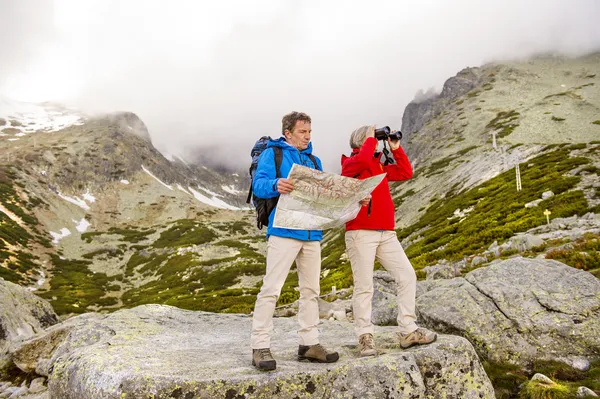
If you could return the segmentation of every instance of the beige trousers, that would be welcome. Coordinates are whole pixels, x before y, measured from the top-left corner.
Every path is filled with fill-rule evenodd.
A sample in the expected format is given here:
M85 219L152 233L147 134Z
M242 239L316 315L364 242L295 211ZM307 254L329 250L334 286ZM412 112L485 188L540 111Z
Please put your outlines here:
M374 327L371 320L372 310L374 260L377 258L384 268L390 273L397 283L397 296L398 314L397 321L399 333L409 333L417 329L415 311L416 289L416 274L400 243L397 238L395 231L357 230L346 231L345 239L347 253L351 263L354 281L353 302L353 312L355 323L355 330L357 337L366 333L374 334Z
M300 345L313 345L319 343L319 333L317 327L319 320L318 298L320 291L321 252L319 241L304 241L279 237L271 235L268 240L266 266L266 273L263 279L263 284L256 301L253 317L251 340L252 349L269 348L273 325L273 316L277 300L294 260L296 261L300 293L298 317L300 328L298 332Z

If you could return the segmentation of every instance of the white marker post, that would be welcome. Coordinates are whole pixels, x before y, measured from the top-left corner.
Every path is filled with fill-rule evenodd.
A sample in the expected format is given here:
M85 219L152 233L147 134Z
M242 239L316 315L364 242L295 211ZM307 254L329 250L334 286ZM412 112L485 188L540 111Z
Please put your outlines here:
M332 296L333 295L337 294L336 293L336 286L332 286L331 289Z
M497 132L492 132L491 134L493 138L493 148L496 149L497 149L497 145L496 138Z
M516 185L517 191L521 191L522 189L521 179L520 170L519 164L516 164L515 171L516 169Z
M546 215L547 220L547 224L550 224L549 217L549 216L551 213L547 208L544 212L545 217Z

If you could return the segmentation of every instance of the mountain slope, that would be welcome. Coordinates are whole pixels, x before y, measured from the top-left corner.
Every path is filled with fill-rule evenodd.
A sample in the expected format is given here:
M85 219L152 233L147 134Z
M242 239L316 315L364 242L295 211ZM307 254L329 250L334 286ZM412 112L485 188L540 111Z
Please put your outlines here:
M72 125L50 133L30 133L18 129L19 119L4 118L5 131L0 138L0 204L0 276L28 286L50 300L59 314L130 307L146 303L163 303L190 309L250 313L260 286L266 248L264 233L254 227L254 212L244 207L246 178L177 160L169 161L152 147L150 137L142 122L131 113L93 118L79 116ZM507 256L516 251L510 241L525 232L537 234L547 225L545 210L551 211L550 219L562 220L546 234L542 245L530 250L528 256L554 257L581 268L598 271L600 228L593 213L600 214L600 140L600 99L598 95L600 56L596 54L576 59L549 57L466 69L447 81L440 96L409 105L404 113L404 145L414 166L414 177L409 181L390 184L396 208L396 229L419 277L425 277L427 266L460 262L463 272L477 266L473 258ZM352 286L352 276L345 250L343 229L328 231L323 242L321 293ZM285 283L278 304L289 304L298 299L297 274L293 269ZM586 227L574 232L563 226L565 217L581 217L587 214ZM515 166L519 165L523 189L517 192ZM491 136L496 131L496 148Z
M247 179L236 173L223 174L202 166L187 164L184 160L168 161L153 147L146 126L132 113L123 113L92 118L80 115L71 119L72 125L56 127L50 123L56 115L45 116L38 107L35 115L16 112L13 106L1 121L6 126L0 139L0 150L6 155L0 168L0 276L31 288L51 300L59 313L70 313L123 305L121 295L156 281L168 290L170 282L184 288L180 280L177 284L167 278L174 264L184 260L183 270L197 263L192 255L180 255L178 251L184 246L202 256L213 242L244 236L254 237L253 214L245 204ZM222 264L220 269L235 267L237 262L212 261L205 258L201 266L203 279L213 265ZM215 257L227 254L245 260L225 242L211 250ZM260 243L254 248L248 246L242 249L249 259L259 257ZM194 278L193 290L207 285ZM227 277L234 285L237 278ZM38 130L24 129L34 125ZM256 274L253 265L250 272Z
M552 218L580 216L590 212L600 213L600 92L600 52L582 58L544 57L518 62L485 65L479 68L467 68L448 80L440 95L408 104L403 117L404 146L413 165L415 175L409 181L390 184L396 208L396 228L408 256L421 277L425 277L424 267L443 262L461 262L466 266L475 255L484 253L495 240L501 245L511 237L547 223L544 210L549 209ZM331 231L326 235L323 253L324 277L321 290L328 291L332 285L339 288L352 286L350 266L344 254L343 231ZM586 250L589 255L585 261L574 261L577 250L566 250L563 260L569 259L569 263L597 269L598 243L600 239L600 226L596 226L582 242L569 244ZM522 192L516 189L515 165L520 165ZM542 201L542 193L552 191L555 195ZM570 243L569 231L557 235ZM537 206L525 208L525 204L539 199ZM496 132L496 148L493 147L492 132Z

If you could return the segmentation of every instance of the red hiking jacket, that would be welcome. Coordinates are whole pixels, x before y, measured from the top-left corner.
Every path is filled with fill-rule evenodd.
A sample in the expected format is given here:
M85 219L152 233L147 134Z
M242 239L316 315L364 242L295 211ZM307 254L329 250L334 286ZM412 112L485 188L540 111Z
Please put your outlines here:
M363 229L368 230L395 230L394 205L387 181L398 181L407 180L412 177L412 167L402 147L392 151L396 164L384 166L380 161L381 153L377 158L374 154L378 141L372 137L368 137L360 149L353 149L353 155L349 157L342 155L342 175L362 179L384 173L388 174L372 193L370 216L368 213L368 206L363 206L356 218L346 224L346 231Z

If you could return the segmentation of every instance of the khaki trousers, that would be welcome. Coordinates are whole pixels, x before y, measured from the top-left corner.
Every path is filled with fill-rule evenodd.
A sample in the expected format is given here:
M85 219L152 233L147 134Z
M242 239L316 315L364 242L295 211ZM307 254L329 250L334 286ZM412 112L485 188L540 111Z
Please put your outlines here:
M367 333L374 334L374 327L371 320L372 310L374 261L376 257L384 268L390 273L397 283L397 296L398 314L397 321L399 333L409 333L417 329L415 311L416 289L416 274L400 243L397 238L395 231L357 230L346 231L345 239L347 253L351 263L354 281L353 302L353 312L355 323L355 332L357 336Z
M298 332L300 345L313 345L319 343L319 333L317 327L319 320L318 298L320 291L321 252L319 241L304 241L274 236L271 235L268 240L266 266L266 273L263 279L263 284L256 301L253 317L251 340L252 349L269 348L273 325L273 316L277 300L294 260L296 261L300 293L298 317L300 328Z

